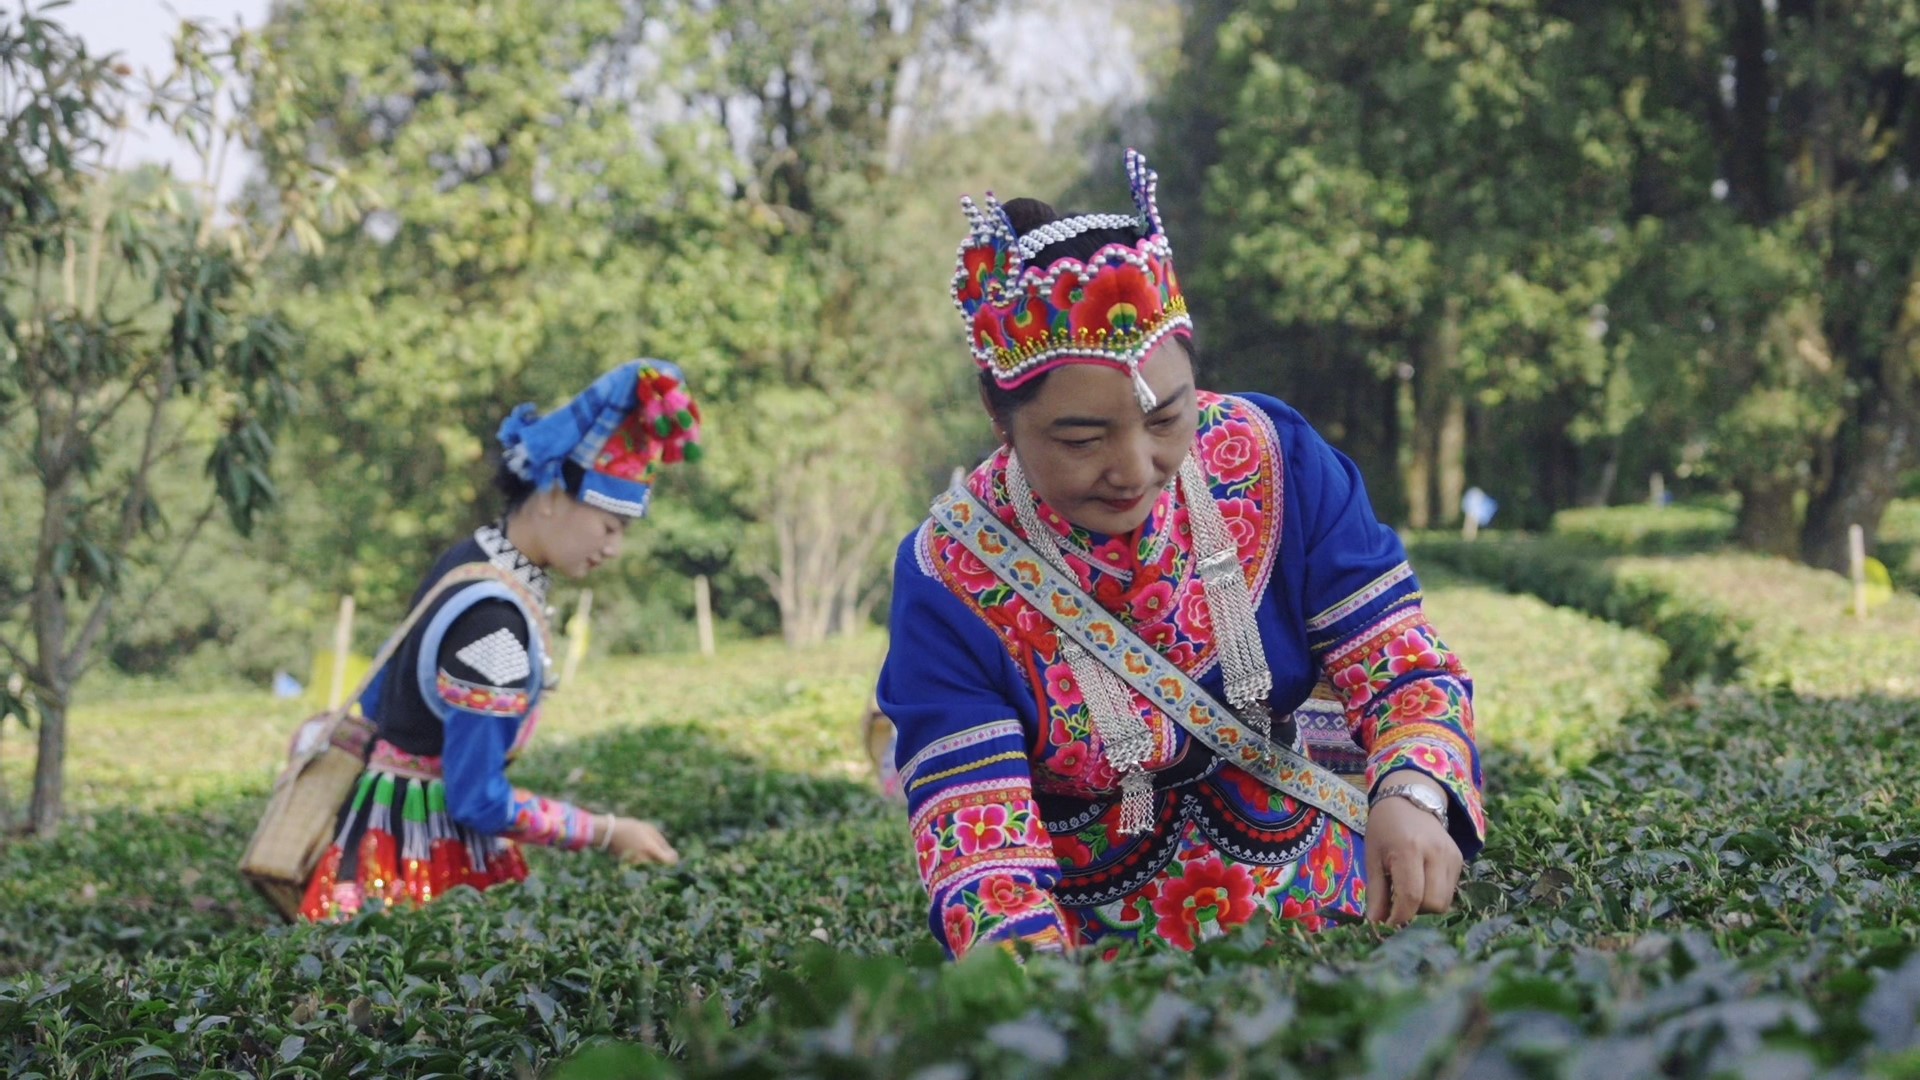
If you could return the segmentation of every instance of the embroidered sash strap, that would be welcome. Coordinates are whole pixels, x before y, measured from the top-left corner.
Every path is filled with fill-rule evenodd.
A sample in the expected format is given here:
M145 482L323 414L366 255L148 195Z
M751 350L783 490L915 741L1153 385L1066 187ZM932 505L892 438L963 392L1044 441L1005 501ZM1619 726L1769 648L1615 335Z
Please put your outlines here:
M1077 582L1060 574L964 486L955 486L933 501L931 516L999 578L1146 699L1219 756L1282 793L1328 813L1358 833L1364 834L1368 810L1362 793L1351 784L1306 757L1260 735L1081 589Z

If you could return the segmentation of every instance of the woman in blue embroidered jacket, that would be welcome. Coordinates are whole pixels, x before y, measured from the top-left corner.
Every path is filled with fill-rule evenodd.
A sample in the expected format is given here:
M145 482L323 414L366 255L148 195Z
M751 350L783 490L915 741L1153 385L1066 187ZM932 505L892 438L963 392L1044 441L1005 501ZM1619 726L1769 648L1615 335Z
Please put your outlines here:
M1468 674L1429 628L1398 537L1374 518L1356 468L1276 398L1201 392L1194 383L1190 323L1154 202L1154 174L1129 151L1136 214L1059 217L1042 202L963 204L974 227L961 249L953 289L981 372L982 396L1002 445L901 547L880 705L899 729L895 751L936 936L954 956L987 941L1058 949L1138 939L1184 947L1265 914L1316 928L1347 917L1399 923L1448 908L1463 862L1479 851L1485 831ZM1316 768L1241 768L1264 734ZM1098 659L1127 630L1171 668ZM1187 710L1180 672L1220 704L1211 712ZM1043 599L1058 580L1079 588L1092 604Z
M415 605L450 577L358 704L379 726L365 773L340 817L337 836L310 879L301 914L314 921L346 917L375 897L388 905L425 903L457 884L481 888L526 878L527 867L516 845L527 843L577 850L591 846L630 861L674 863L678 855L653 824L610 814L597 815L512 785L505 770L535 730L540 700L553 674L546 604L551 571L578 578L619 556L628 524L647 513L654 469L698 455L698 412L676 367L657 361L634 361L604 375L565 408L541 418L530 403L515 410L499 429L503 453L498 483L509 504L505 517L476 531L439 558L414 596Z

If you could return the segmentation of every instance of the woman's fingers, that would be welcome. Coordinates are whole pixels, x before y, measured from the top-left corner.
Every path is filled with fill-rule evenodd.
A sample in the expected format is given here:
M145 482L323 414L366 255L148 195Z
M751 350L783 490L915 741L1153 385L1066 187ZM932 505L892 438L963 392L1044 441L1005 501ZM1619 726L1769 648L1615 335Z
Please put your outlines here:
M676 865L680 856L656 826L648 822L636 822L637 839L627 861L634 862Z
M1441 914L1449 910L1456 890L1462 864L1457 851L1449 847L1430 854L1426 862L1425 894L1419 910L1425 913Z
M1426 887L1425 861L1416 850L1397 850L1386 857L1387 871L1391 884L1391 905L1388 921L1395 926L1406 926L1421 909Z

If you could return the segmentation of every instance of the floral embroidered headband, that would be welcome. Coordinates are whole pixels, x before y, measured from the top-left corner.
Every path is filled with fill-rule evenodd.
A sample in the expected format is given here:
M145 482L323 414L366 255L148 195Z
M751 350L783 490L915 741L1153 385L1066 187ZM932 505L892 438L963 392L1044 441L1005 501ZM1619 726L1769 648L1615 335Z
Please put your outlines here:
M1173 268L1170 246L1155 202L1157 177L1141 154L1129 148L1125 163L1137 215L1094 214L1059 220L1017 238L1009 217L990 192L983 208L964 196L960 203L970 223L969 235L960 246L952 286L953 301L965 324L976 363L1004 389L1013 389L1042 373L1067 363L1103 363L1129 373L1143 411L1151 411L1159 402L1138 369L1145 358L1168 333L1191 338L1192 323ZM1043 267L1028 262L1046 247L1089 231L1131 227L1141 233L1137 242L1107 244L1086 261L1065 257Z

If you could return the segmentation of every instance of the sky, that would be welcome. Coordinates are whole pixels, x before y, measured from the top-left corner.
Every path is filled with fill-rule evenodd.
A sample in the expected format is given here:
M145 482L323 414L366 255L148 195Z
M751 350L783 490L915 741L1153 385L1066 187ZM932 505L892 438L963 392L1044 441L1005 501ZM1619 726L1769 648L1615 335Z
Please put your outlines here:
M171 40L183 17L228 24L237 18L252 27L264 23L272 0L72 0L69 6L52 13L52 17L76 32L94 53L118 52L138 75L150 72L158 78L171 68ZM177 174L189 179L198 178L199 170L192 152L166 128L151 124L142 116L134 118L122 151L122 163L129 165L147 161L172 163ZM231 197L243 183L247 169L229 166L222 180L222 196ZM19 0L0 0L0 8L13 6ZM38 0L29 0L37 10Z
M1129 31L1102 6L1045 0L1016 14L997 18L986 28L990 51L1007 58L1012 76L1003 88L1009 100L990 102L999 107L1028 102L1047 103L1063 110L1144 94L1146 80L1132 59ZM163 74L171 65L170 40L182 17L259 27L266 19L272 0L74 0L53 17L78 33L95 53L118 52L139 73ZM170 132L137 116L122 151L122 163L171 162L177 174L188 179L198 178L198 167L190 150ZM248 170L230 163L222 180L222 201L238 192ZM14 7L20 0L0 0L0 9ZM27 0L37 8L41 0Z

